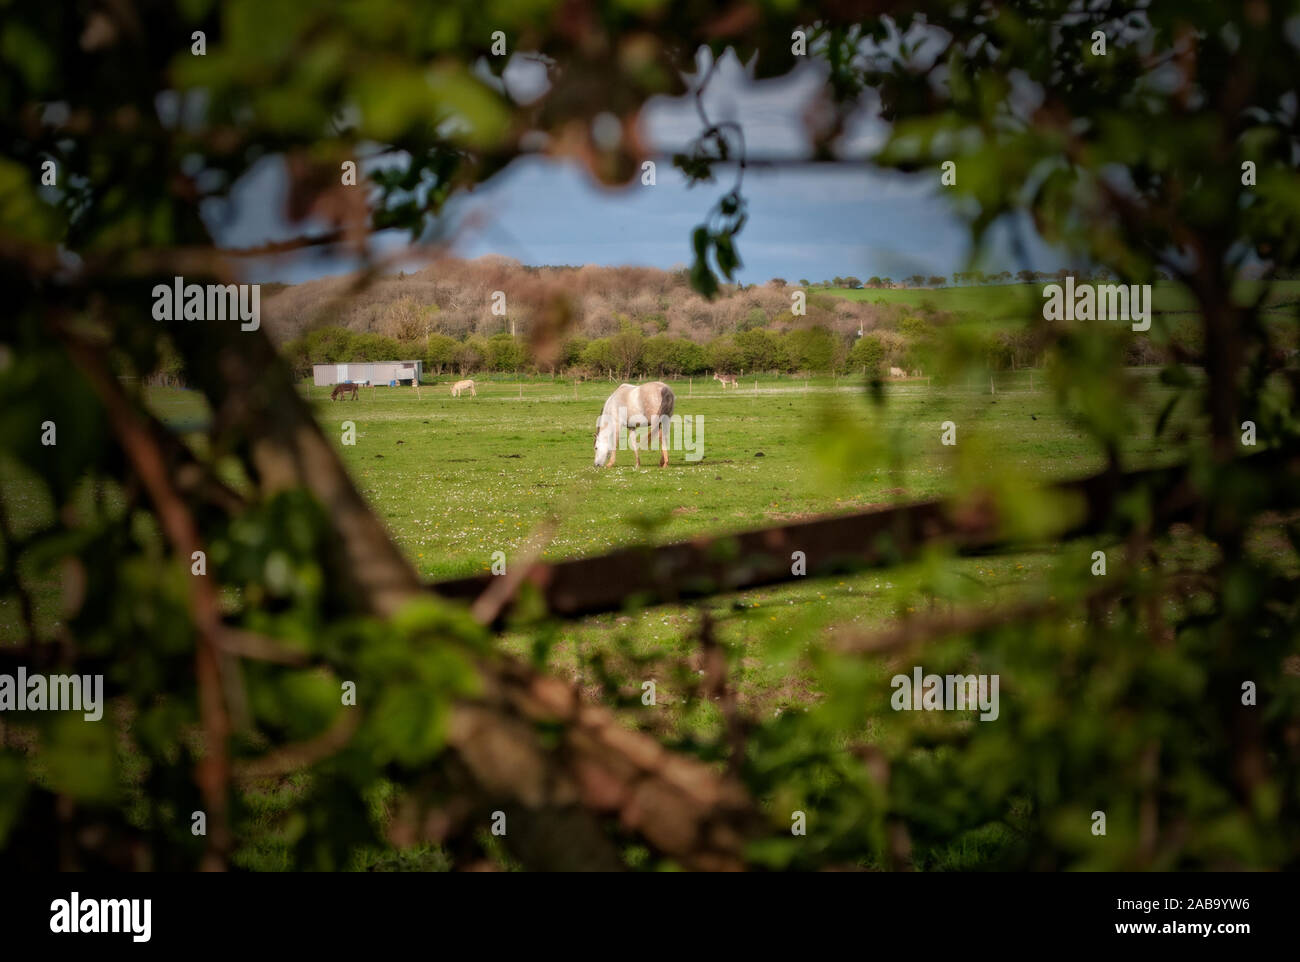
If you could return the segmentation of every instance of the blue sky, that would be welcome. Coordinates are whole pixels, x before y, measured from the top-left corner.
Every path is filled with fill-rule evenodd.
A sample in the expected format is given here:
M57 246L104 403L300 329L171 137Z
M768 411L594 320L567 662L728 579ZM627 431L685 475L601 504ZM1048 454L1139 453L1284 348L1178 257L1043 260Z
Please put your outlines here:
M659 98L648 103L641 118L643 139L664 155L657 163L657 185L610 189L593 182L578 166L537 156L522 159L455 205L455 254L468 257L499 253L529 264L641 265L668 268L690 261L690 229L701 222L714 201L730 187L735 168L718 167L716 182L689 187L667 159L701 130L691 98ZM857 161L844 164L747 169L744 186L750 217L737 245L743 261L738 280L758 284L772 277L817 280L840 275L903 277L914 273L947 274L968 267L969 243L965 226L953 216L933 173L898 176ZM720 63L703 101L711 119L740 122L752 156L798 159L808 155L802 120L819 85L818 68L811 65L777 81L752 82L739 62L728 53ZM296 230L281 217L287 180L281 161L273 157L258 164L235 188L227 220L208 219L220 243L229 246L252 246L293 237ZM338 257L300 257L255 265L250 280L295 282L351 270L356 264ZM995 235L985 270L1052 269L1065 262L1028 232L1031 264L1016 261L1005 236ZM881 142L887 131L867 104L852 121L839 148L842 156L861 157ZM507 87L522 98L536 93L544 83L530 64L519 62L506 72ZM376 247L390 249L403 243L403 236L377 236Z

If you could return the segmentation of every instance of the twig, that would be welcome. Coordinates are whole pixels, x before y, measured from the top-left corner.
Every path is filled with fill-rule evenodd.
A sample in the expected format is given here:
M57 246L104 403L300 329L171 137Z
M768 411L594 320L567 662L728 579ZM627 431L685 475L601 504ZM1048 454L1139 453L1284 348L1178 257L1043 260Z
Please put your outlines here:
M205 738L204 754L197 767L196 779L210 818L210 831L203 866L204 870L224 870L231 841L228 820L228 787L230 775L228 744L230 721L222 695L221 651L216 639L221 630L219 600L213 580L207 577L189 577L190 604L198 639L195 654L195 670L199 691L200 715ZM196 519L173 486L164 455L147 420L136 412L105 365L103 356L56 322L54 326L66 348L99 395L112 428L137 475L149 493L161 525L181 561L187 565L193 554L202 549Z
M234 777L241 782L289 774L309 767L335 754L346 745L360 724L361 715L359 709L349 708L344 710L332 726L322 734L306 741L285 746L257 759L238 763L234 766Z

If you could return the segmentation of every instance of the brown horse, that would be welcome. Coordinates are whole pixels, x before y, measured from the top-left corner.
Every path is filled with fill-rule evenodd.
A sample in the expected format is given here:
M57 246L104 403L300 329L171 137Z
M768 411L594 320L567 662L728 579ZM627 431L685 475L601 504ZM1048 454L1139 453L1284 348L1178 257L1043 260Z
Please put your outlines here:
M336 400L342 397L346 399L346 396L350 391L352 400L359 400L359 387L354 383L340 383L335 386L330 396L330 400Z

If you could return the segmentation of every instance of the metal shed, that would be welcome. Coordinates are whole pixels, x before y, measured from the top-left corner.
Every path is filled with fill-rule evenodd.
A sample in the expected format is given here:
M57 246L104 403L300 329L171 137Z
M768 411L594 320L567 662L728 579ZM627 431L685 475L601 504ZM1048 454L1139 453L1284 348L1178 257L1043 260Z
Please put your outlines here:
M387 385L395 381L399 384L409 385L422 376L423 366L420 360L404 361L354 362L331 364L317 364L313 366L314 385L323 386L346 383Z

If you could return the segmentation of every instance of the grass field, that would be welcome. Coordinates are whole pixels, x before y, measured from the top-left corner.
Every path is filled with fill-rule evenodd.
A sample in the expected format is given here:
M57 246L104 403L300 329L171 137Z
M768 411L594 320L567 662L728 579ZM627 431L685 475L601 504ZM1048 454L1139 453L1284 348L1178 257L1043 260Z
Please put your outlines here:
M422 576L431 580L489 570L494 550L514 558L542 522L553 515L559 523L543 557L567 559L642 541L662 542L947 494L965 473L1010 482L1085 475L1101 466L1101 453L1059 409L1038 371L1032 391L1029 371L1000 376L995 394L984 384L942 389L923 379L886 382L883 400L874 402L859 379L759 378L726 393L714 382L673 381L677 415L703 419L703 457L691 463L676 449L664 470L650 454L638 470L629 451L620 451L613 469L593 467L592 434L610 384L520 380L480 381L478 397L450 398L449 385L364 389L358 401L330 402L327 388L302 387L359 487ZM891 570L774 586L711 599L704 604L717 618L717 636L731 652L730 675L741 711L758 719L806 709L822 697L815 661L838 633L872 630L931 605L1010 598L1027 587L1048 585L1058 550L1045 547L1019 554L955 560L927 559ZM724 723L719 705L697 692L699 611L686 606L661 606L561 625L538 641L536 632L506 634L505 648L575 682L592 697L623 704L630 722L685 746L715 738ZM274 870L289 864L281 818L300 783L290 779L250 798L262 830L245 842L236 860L247 869ZM1125 455L1130 465L1156 463L1162 451L1151 435L1163 394L1149 371L1133 371L1132 429ZM959 868L980 863L1013 839L983 830L951 846L917 853L918 867ZM148 399L163 419L183 430L200 428L207 415L195 392L158 389ZM406 854L371 853L358 868L445 869L445 854L430 847ZM630 679L652 679L658 687L658 706L642 709ZM59 588L48 583L36 595L42 608L55 609ZM864 668L886 685L891 666L878 659ZM942 422L957 424L957 446L940 444ZM355 444L341 443L345 420L355 425ZM16 611L0 611L6 629L14 627Z
M999 375L994 395L984 383L941 389L922 379L886 383L883 403L873 403L858 378L747 378L742 388L723 391L715 381L673 381L677 414L700 424L701 459L689 462L683 450L671 450L669 467L660 470L657 454L645 454L637 470L630 450L619 451L613 469L592 467L594 423L612 386L606 382L571 384L542 380L481 380L477 397L451 398L446 384L421 387L362 389L359 401L328 401L328 388L303 387L359 487L423 577L433 580L489 570L494 551L514 557L546 518L559 519L543 557L551 560L585 556L640 541L657 543L946 494L953 489L957 471L987 471L1034 480L1079 476L1099 468L1101 454L1059 410L1044 386L1044 373L1023 371ZM1127 453L1134 465L1159 460L1160 448L1151 435L1161 396L1149 371L1133 371L1134 384L1146 386L1129 406L1133 424ZM148 399L161 418L182 431L199 429L206 421L205 405L195 391L153 389ZM14 477L6 490L18 533L37 524L48 507L25 501L27 485ZM40 624L52 621L55 591L36 582ZM0 635L18 637L17 611L7 602L0 606ZM956 447L940 445L941 424L951 419L959 428ZM341 444L343 421L355 423L355 444Z
M307 389L330 436L340 438L345 419L356 423L356 443L338 448L361 488L424 576L436 578L489 570L494 550L513 555L542 521L554 513L561 521L545 557L566 558L595 553L633 542L679 540L699 533L737 530L790 519L940 495L951 489L952 471L969 447L996 459L999 469L1037 479L1081 475L1100 466L1100 453L1062 416L1044 390L1042 372L1032 393L1027 373L1001 380L1003 390L938 389L921 380L889 383L885 404L874 406L860 383L843 379L759 379L724 393L715 382L671 382L677 397L676 414L701 419L703 458L691 463L676 449L666 469L657 468L657 451L635 469L631 450L619 452L613 469L594 469L591 443L596 418L612 385L602 382L576 386L546 382L480 382L478 397L452 399L446 385L409 389L379 388L364 392L357 402L329 402L325 388ZM1152 393L1149 406L1137 409L1131 455L1144 459L1159 454L1149 439L1159 396ZM951 449L940 444L940 425L949 419L958 424L959 444ZM874 466L865 458L875 449L880 459Z
M1059 412L1039 380L1030 392L1027 372L1004 380L999 392L934 388L923 380L890 383L883 406L873 404L861 384L840 379L762 379L725 394L716 383L673 382L677 413L704 418L704 457L693 464L672 450L668 469L647 456L638 471L625 450L611 470L592 467L591 435L609 383L566 385L547 382L480 382L477 398L451 399L447 386L366 391L358 402L329 402L323 388L306 388L327 431L337 438L345 418L356 423L356 444L338 448L365 494L424 577L435 578L489 570L493 550L513 557L544 518L554 514L561 520L545 557L568 559L643 540L659 542L944 494L954 489L959 472L975 470L1034 479L1077 477L1100 467L1100 452ZM1019 554L907 565L897 569L757 589L707 601L720 639L733 652L729 678L743 713L760 719L805 709L821 698L815 655L839 634L873 630L936 603L1010 598L1028 585L1049 584L1057 551L1047 548ZM715 738L725 723L719 705L697 693L699 612L687 606L661 606L561 625L539 651L532 632L506 635L505 647L579 684L590 697L620 704L638 726L684 746ZM984 829L951 846L917 853L918 867L957 869L978 864L1015 840L998 829ZM1152 388L1136 406L1129 456L1134 464L1158 461L1160 450L1150 437L1162 394ZM284 854L266 843L247 853L249 866L274 869ZM657 707L643 708L631 678L656 681ZM430 849L403 866L380 861L378 867L441 867L442 855ZM957 447L940 445L940 424L949 419L959 426ZM884 686L893 667L881 660L866 667ZM1134 382L1152 387L1150 372L1134 372Z

